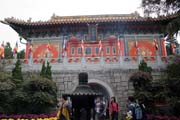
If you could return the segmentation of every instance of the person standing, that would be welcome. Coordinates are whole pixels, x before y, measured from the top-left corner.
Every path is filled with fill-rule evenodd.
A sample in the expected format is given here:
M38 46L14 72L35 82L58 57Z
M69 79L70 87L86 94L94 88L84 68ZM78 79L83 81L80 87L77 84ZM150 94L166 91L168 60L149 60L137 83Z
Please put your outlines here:
M95 120L104 120L105 118L104 113L105 105L101 99L99 98L101 97L98 97L95 102L95 114L96 112L95 116Z
M70 120L70 114L68 109L68 105L67 98L68 97L62 96L62 97L61 101L62 99L61 103L60 108L57 114L57 119L60 120Z
M111 120L118 120L118 116L119 106L117 102L116 101L115 97L112 97L111 100L109 107L109 111L110 109L109 113L110 111Z
M131 114L132 116L131 120L136 120L135 109L136 107L136 103L134 97L130 96L131 97L128 97L129 102L130 102L128 106L128 112L127 110L128 114L130 112L133 114Z

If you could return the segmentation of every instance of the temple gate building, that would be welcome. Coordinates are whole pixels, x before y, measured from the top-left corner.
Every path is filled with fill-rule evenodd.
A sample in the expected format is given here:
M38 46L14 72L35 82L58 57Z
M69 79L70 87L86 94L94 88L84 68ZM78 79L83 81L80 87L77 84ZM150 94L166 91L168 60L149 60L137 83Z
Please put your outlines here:
M165 17L153 18L146 18L139 16L136 12L131 14L111 15L98 15L76 16L59 16L53 15L49 21L37 21L35 22L30 20L26 21L10 18L5 19L6 24L8 24L23 38L27 41L26 46L26 53L25 58L22 62L24 71L29 71L31 70L40 71L43 61L48 61L51 63L53 75L53 79L57 82L58 89L59 94L70 93L74 90L78 84L78 74L80 71L87 72L89 76L89 84L94 91L102 93L106 97L116 96L120 105L121 111L125 111L126 109L127 97L133 94L133 90L132 83L128 81L132 73L137 70L140 60L144 59L154 70L154 78L161 74L161 69L165 68L169 59L167 56L164 38L166 34L165 30L168 23L176 17L175 15Z

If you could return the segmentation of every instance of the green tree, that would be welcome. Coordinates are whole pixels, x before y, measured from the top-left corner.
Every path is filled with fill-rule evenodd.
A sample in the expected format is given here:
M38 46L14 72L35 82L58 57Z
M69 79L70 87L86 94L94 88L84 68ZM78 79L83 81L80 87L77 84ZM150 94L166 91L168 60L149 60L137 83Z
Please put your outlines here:
M29 75L26 80L18 84L16 84L9 73L8 74L4 72L0 72L0 114L29 114L33 113L37 114L44 113L48 113L53 111L57 103L57 90L56 83L53 81L46 78L43 78L39 76L33 76Z
M24 49L22 50L21 51L17 53L17 58L20 59L24 59L25 57L25 50Z
M52 75L50 63L48 62L47 61L47 66L45 66L45 62L44 61L41 69L40 76L50 79L52 79Z
M142 0L141 5L144 10L144 14L147 16L150 16L151 14L155 14L159 16L162 15L166 15L175 13L179 11L180 11L180 4L179 0Z
M28 103L26 109L27 109L29 113L37 113L35 114L43 113L47 113L51 111L56 106L57 100L57 88L55 82L46 78L41 77L37 76L34 77L30 79L32 80L27 81L24 85L23 90L24 91L28 94Z
M47 61L46 74L46 78L50 79L51 80L52 79L52 75L50 63L48 62Z
M166 81L165 79L166 85L166 87L169 88L169 92L168 96L169 98L169 102L173 109L174 110L173 114L177 116L179 116L180 114L180 101L179 103L180 97L180 73L179 69L180 71L180 56L176 56L173 63L168 66L167 69L167 74L168 76Z
M15 79L19 80L23 80L23 78L21 68L21 63L19 59L18 59L15 64L15 67L12 71L12 77Z
M152 70L152 68L146 65L148 64L143 60L142 60L139 65L138 68L140 71L146 72L151 74Z
M12 59L13 58L13 54L12 49L9 42L7 42L5 46L4 51L5 55L4 53L5 57L3 58L8 59Z
M168 37L169 41L173 41L177 39L175 39L176 36L177 37L178 32L180 29L180 4L179 0L142 0L141 4L141 8L142 7L144 11L144 15L148 17L150 17L152 15L162 16L163 15L167 16L171 14L173 14L177 16L176 18L170 21L167 25L165 33L166 32L168 33ZM175 37L173 36L175 35Z
M135 92L138 91L136 92L143 91L147 91L148 86L149 87L151 80L152 82L152 77L149 73L141 71L140 71L133 73L131 77L130 78L130 79L133 83L134 89L135 87Z
M3 72L5 67L6 63L4 59L0 59L0 72Z
M179 91L180 93L180 71L179 73L180 66L180 57L178 56L176 56L173 62L167 66L167 68L164 76L166 76L166 77L161 79L153 85L152 91L154 100L154 103L159 103L167 105L165 106L169 105L169 109L172 111L167 113L162 112L165 114L174 115L179 116L180 114L180 101L179 103L180 96ZM159 111L159 113L155 113L158 114L160 114L162 110ZM157 106L156 110L158 108ZM168 111L168 108L166 108L167 109Z
M46 71L45 60L42 65L41 72L40 71L40 76L45 77L46 77Z
M153 108L152 102L153 96L150 90L151 90L151 83L153 79L152 74L151 76L152 68L147 66L147 63L143 60L142 60L139 65L139 70L131 75L130 80L131 82L132 80L135 93L134 91L134 96L136 99L140 99L144 101L146 106L148 107L147 111L150 112L152 111L152 106Z
M0 72L0 114L8 114L13 112L13 105L12 107L13 97L12 99L13 92L16 88L16 87L15 83L11 80L11 75L4 72Z

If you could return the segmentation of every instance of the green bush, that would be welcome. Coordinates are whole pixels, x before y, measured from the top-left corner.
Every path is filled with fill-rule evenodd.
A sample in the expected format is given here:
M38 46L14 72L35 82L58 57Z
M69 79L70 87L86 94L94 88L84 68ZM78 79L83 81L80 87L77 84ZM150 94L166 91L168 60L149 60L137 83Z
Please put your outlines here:
M135 91L134 95L135 99L139 99L139 100L143 101L147 109L146 110L146 111L151 112L154 107L152 104L153 99L153 95L150 90L151 90L151 83L153 79L152 75L151 74L152 68L147 66L147 64L143 59L140 63L139 67L139 71L132 74L130 78L130 82L131 81L133 82L133 86Z
M15 64L15 67L12 71L12 76L14 79L23 80L23 78L21 68L21 63L19 59L18 59Z
M34 77L34 78L28 81L24 84L23 89L28 95L28 100L29 108L28 108L30 113L45 113L50 112L51 109L56 106L57 102L57 97L56 92L57 94L57 88L55 82L46 78L38 77Z
M56 105L57 101L57 97L56 92L57 94L57 88L55 82L46 78L43 78L39 76L29 76L27 79L20 82L18 82L16 81L20 79L13 79L11 76L11 74L8 74L4 72L0 72L0 114L27 114L34 113L38 114L43 113L47 113L52 112L52 109L54 109Z
M16 85L12 80L9 74L2 72L0 72L0 113L8 113L6 114L13 112L13 108L12 104L11 104L13 100L12 95L13 95L13 91L16 89Z

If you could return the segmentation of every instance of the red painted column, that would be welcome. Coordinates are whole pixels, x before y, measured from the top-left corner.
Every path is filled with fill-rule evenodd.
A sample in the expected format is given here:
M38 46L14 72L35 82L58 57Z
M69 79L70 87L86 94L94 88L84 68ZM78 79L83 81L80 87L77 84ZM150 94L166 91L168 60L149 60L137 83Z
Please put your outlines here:
M120 41L121 50L122 56L124 56L125 50L124 46L124 42L122 38Z
M162 49L161 47L162 51L162 56L167 56L167 52L165 44L165 40L163 39L161 39L161 43Z
M28 59L29 54L29 50L30 44L28 43L26 43L26 48L25 55L25 59Z

